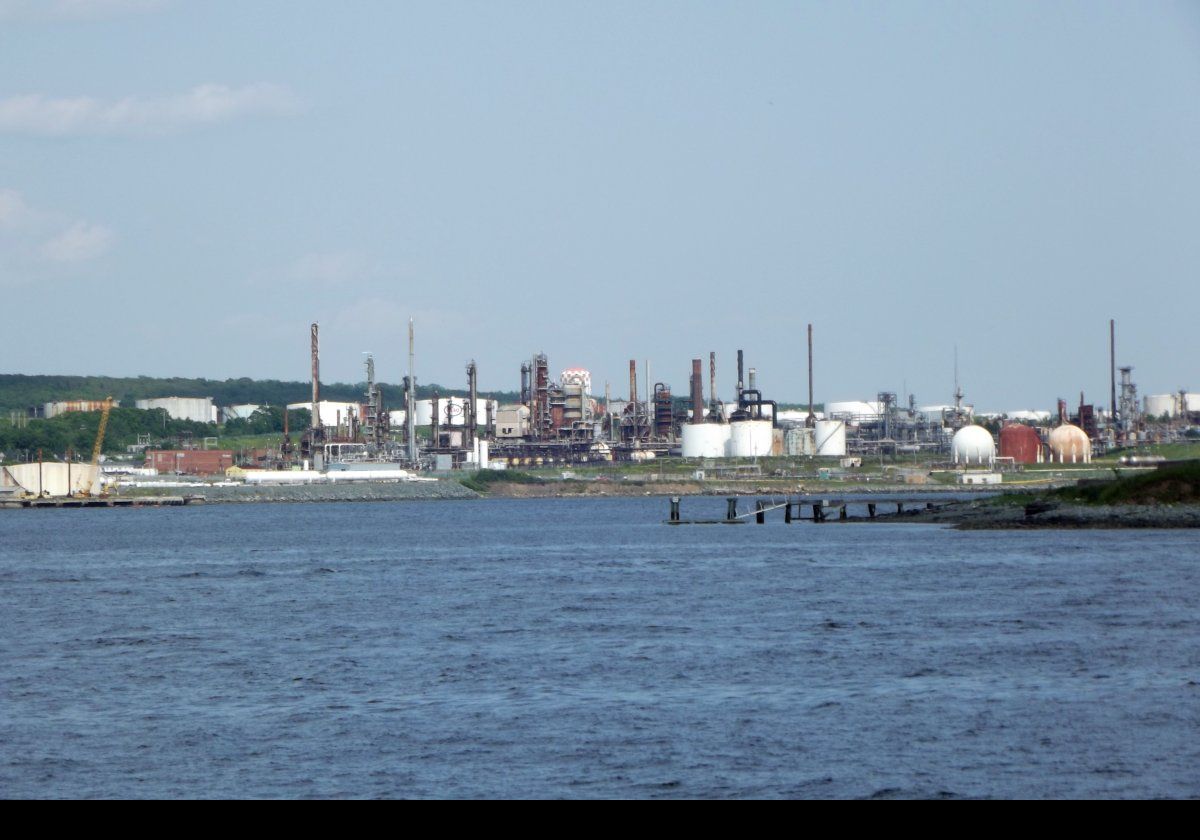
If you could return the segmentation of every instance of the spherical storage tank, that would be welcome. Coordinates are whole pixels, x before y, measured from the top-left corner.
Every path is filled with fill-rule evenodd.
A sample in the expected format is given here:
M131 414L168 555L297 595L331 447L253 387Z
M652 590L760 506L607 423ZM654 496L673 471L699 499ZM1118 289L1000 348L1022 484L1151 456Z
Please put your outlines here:
M990 433L982 427L977 425L970 425L964 427L956 432L951 443L951 447L954 463L959 464L990 464L994 462L995 456L995 444Z
M771 454L773 439L773 427L771 421L751 420L746 420L730 424L730 436L728 453L729 457L752 457L767 456Z
M731 428L729 424L706 423L684 425L682 429L682 457L687 458L716 458L725 457L731 434Z
M815 425L815 439L816 453L818 457L841 457L846 455L846 426L844 421L838 420L818 420Z
M1088 463L1091 459L1091 443L1085 432L1078 427L1071 424L1063 424L1053 430L1049 437L1049 445L1052 460L1061 463Z

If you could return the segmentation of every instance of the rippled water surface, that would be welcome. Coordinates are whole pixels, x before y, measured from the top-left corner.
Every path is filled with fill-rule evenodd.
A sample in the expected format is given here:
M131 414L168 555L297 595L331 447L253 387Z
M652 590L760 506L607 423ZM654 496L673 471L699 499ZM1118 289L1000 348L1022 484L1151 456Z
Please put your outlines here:
M11 797L967 797L1197 796L1200 787L1200 534L1188 531L955 532L934 526L822 524L664 528L665 499L227 506L153 510L3 511L0 520L0 795ZM723 515L724 500L687 500L684 516Z

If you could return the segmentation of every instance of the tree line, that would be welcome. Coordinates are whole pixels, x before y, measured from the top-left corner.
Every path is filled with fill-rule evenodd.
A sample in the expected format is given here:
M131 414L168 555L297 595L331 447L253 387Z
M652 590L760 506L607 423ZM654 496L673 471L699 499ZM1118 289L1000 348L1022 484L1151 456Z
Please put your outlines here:
M5 416L14 411L25 413L48 402L72 400L102 400L111 395L121 408L134 408L137 400L172 396L183 397L212 397L217 406L249 404L281 405L311 400L311 383L301 381L259 380L244 378L220 380L181 378L75 376L0 374L0 410ZM348 402L363 401L366 387L364 383L321 383L321 399ZM403 406L403 386L380 383L387 404L395 409ZM417 389L417 397L428 398L436 391L442 395L465 395L465 389L447 389L437 384L419 385ZM494 392L488 395L506 402L517 399L515 392Z
M142 410L131 408L115 408L111 410L102 449L107 454L125 453L127 448L138 444L139 436L148 437L151 448L175 448L189 438L198 443L205 437L259 435L283 432L283 406L264 406L248 418L231 420L222 425L170 418L164 409ZM21 420L14 424L8 417L0 417L0 453L7 462L35 460L40 449L44 459L65 458L69 453L87 460L91 455L102 415L102 411L65 413L52 418ZM288 426L297 436L310 424L311 414L308 409L288 411Z

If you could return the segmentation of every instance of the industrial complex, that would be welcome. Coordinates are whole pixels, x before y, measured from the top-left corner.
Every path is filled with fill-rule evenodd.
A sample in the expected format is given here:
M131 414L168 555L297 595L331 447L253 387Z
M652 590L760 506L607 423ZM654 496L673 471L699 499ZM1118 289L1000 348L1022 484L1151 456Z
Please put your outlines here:
M518 399L504 402L478 393L476 362L465 363L464 389L458 393L417 395L414 327L409 321L408 371L392 405L376 381L374 356L366 357L366 384L359 401L326 401L321 394L319 325L310 325L311 400L286 405L288 410L306 409L310 418L307 428L285 428L279 445L246 453L220 449L217 438L186 440L176 449L138 448L141 464L101 464L100 450L111 399L59 401L39 406L38 415L48 418L71 412L101 411L103 416L91 462L11 465L0 471L0 488L38 495L87 495L102 492L105 472L144 477L189 475L252 483L415 480L425 474L469 470L634 462L673 458L715 464L773 457L824 460L846 467L868 459L908 456L957 471L961 484L999 483L1003 471L1041 463L1088 464L1094 456L1142 442L1181 439L1200 421L1200 394L1182 392L1139 398L1131 367L1116 365L1115 323L1110 322L1110 409L1058 398L1055 412L1020 411L1001 416L978 416L956 382L953 403L921 406L913 396L880 391L869 400L813 402L813 328L808 326L808 404L785 409L759 389L757 372L738 350L725 395L718 390L718 356L691 359L686 389L676 391L668 381L651 381L648 364L630 360L627 390L615 396L607 383L599 394L588 369L570 368L555 373L545 353L533 353L512 375ZM211 397L166 397L136 401L140 410L160 409L171 417L213 424L254 417L264 406L253 404L217 406Z

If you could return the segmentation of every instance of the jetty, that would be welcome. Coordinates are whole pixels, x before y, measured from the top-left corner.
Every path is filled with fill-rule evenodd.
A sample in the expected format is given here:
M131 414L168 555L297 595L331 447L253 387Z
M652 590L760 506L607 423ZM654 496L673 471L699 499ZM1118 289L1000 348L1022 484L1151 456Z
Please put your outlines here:
M865 516L855 518L873 520L880 514L882 508L890 508L894 505L894 514L899 515L920 510L933 511L942 505L924 498L892 498L869 501L823 498L804 496L796 498L755 500L753 510L739 514L737 497L728 497L725 519L683 519L681 513L681 497L675 496L670 498L670 514L664 524L673 525L743 524L753 518L756 524L766 524L766 513L783 509L783 520L786 525L800 520L823 524L833 516L838 521L850 521L849 505L853 504L865 507Z
M0 508L50 509L65 508L131 508L154 507L171 507L204 504L206 500L204 496L187 496L125 497L86 497L14 498L0 500Z

